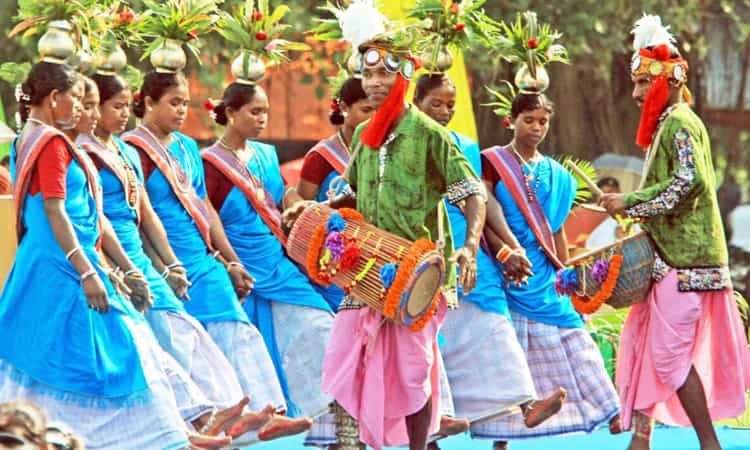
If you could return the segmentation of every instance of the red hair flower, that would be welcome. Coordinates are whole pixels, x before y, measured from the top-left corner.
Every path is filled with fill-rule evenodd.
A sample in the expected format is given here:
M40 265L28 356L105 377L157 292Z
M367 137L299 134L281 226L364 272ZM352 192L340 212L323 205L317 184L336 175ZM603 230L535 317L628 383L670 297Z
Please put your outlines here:
M509 128L512 126L512 122L510 118L508 117L504 117L502 120L503 125L507 128Z
M215 106L211 100L209 99L204 102L204 108L209 111L213 111L215 110Z
M463 23L459 23L455 25L454 28L455 31L460 32L464 30L465 28L465 24Z
M257 22L263 19L263 13L257 10L252 12L252 20Z
M197 39L199 35L198 34L197 30L193 30L188 33L188 40L193 40Z
M538 42L536 39L532 38L527 41L527 45L529 49L536 49L538 46Z
M332 99L330 106L330 109L333 111L340 111L340 108L339 103L337 99Z
M142 101L142 97L143 97L141 92L136 92L133 96L133 98L135 102L139 102Z
M266 40L268 36L267 35L265 32L260 31L255 34L255 38L261 41L262 41Z

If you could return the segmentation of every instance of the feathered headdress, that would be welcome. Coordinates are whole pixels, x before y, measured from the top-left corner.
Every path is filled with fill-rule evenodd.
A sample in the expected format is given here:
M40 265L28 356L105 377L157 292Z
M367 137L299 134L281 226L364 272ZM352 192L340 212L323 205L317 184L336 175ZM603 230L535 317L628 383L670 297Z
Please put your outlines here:
M634 53L631 63L631 72L633 76L641 76L646 75L652 77L652 83L644 101L636 142L640 146L645 149L651 145L654 133L657 127L659 117L666 108L669 100L669 79L684 83L687 79L688 63L679 56L675 46L676 40L670 31L668 26L663 25L660 17L655 15L644 15L635 25L631 32L634 36ZM683 97L689 104L693 99L687 87L683 85Z
M354 0L346 10L339 11L336 15L340 25L343 39L347 41L351 44L353 49L358 49L359 46L377 36L385 33L387 19L378 10L375 6L372 0Z

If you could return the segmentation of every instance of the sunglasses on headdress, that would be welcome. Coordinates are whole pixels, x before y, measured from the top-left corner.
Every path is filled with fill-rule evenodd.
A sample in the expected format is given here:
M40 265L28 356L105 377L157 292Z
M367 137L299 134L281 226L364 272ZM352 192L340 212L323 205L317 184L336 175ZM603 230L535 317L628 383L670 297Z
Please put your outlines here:
M411 79L415 71L415 63L409 58L392 53L384 49L376 48L367 49L362 57L362 64L363 68L371 68L376 66L382 60L386 70L391 73L401 73L407 80Z
M0 448L14 449L21 450L30 449L35 448L31 441L19 435L13 433L5 432L0 432Z

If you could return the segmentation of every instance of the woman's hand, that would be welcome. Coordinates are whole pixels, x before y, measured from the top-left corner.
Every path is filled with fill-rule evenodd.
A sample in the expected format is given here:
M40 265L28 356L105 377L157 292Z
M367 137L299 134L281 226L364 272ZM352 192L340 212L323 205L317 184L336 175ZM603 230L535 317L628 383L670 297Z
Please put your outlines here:
M187 273L184 267L180 266L170 270L167 275L166 280L170 287L178 298L188 301L190 300L188 290L191 284L187 277Z
M611 193L609 194L603 194L598 200L598 205L606 209L609 214L614 217L619 214L622 215L625 209L624 198L624 194L618 193Z
M109 312L109 302L106 288L98 273L94 273L94 274L85 278L81 283L87 302L89 308L103 314Z
M124 297L129 299L131 294L131 290L124 282L123 278L122 273L119 268L114 268L104 267L103 269L107 275L107 277L115 290L118 294Z
M251 293L255 280L247 271L243 265L239 263L230 263L227 268L230 277L232 281L233 285L241 303L244 303L245 297Z
M151 295L148 283L144 275L138 269L127 272L123 280L124 282L130 290L130 300L139 312L144 313L151 307L153 306L153 296Z
M532 265L526 256L524 250L518 249L513 251L503 265L504 269L503 274L506 278L506 282L512 282L518 286L526 283L529 277L533 276L533 272L531 270Z
M476 255L472 250L466 247L463 247L454 252L450 259L450 261L459 265L459 275L458 282L462 289L464 295L468 295L473 289L476 283L477 272Z

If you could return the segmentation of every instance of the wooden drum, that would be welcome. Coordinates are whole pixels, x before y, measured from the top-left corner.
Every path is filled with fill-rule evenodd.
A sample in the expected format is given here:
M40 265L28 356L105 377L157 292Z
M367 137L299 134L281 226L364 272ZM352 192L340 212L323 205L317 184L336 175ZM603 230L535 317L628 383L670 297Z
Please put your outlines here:
M435 244L425 239L412 242L367 224L359 213L351 209L335 210L323 204L316 204L307 208L296 221L290 232L287 244L288 255L296 262L305 268L309 277L317 283L324 286L335 285L391 320L415 331L421 330L436 312L445 278L445 263L443 257L435 248Z

